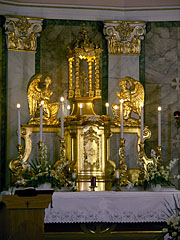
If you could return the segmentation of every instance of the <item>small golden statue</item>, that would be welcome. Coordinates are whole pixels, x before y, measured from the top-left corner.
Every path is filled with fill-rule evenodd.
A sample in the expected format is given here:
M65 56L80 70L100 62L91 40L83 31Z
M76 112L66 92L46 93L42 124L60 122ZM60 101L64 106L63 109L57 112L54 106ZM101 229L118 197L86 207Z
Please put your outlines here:
M49 87L50 83L52 82L50 77L48 76L43 80L45 81L42 80L43 76L42 74L37 74L33 76L32 76L29 82L27 91L28 93L28 100L30 112L30 115L33 116L28 123L31 124L39 124L40 120L40 109L41 101L44 101L43 110L43 124L48 125L55 125L59 124L59 121L55 118L57 118L57 113L59 109L59 103L51 103L49 102L51 95L52 97L53 92Z
M132 112L140 117L141 115L141 106L144 102L144 89L142 85L139 81L135 80L132 78L128 76L124 77L119 83L119 85L122 89L121 91L117 91L117 97L118 95L119 99L123 99L123 114L124 120L133 124L134 123L138 123L139 121L138 117L137 119L132 117ZM115 110L114 108L116 104L112 104L113 112L115 112ZM120 112L118 112L117 116L119 119L120 113Z

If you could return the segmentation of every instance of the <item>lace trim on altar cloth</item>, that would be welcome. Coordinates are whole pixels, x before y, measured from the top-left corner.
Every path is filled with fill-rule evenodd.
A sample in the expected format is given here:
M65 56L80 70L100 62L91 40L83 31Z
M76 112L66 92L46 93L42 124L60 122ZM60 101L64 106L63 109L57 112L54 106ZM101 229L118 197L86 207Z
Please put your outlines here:
M125 223L156 222L163 222L164 220L165 215L162 211L158 211L142 212L134 213L130 211L117 212L107 211L100 211L96 212L92 211L82 211L80 210L72 212L72 211L67 212L69 211L64 212L60 211L56 211L50 210L45 216L45 223L88 223L92 222L96 223L96 222L117 223Z

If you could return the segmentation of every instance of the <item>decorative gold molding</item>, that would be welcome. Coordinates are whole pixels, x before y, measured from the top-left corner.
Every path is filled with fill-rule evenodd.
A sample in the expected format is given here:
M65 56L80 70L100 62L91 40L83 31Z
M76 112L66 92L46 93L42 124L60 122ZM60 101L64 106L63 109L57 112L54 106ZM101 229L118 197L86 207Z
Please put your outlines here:
M8 50L17 50L32 51L36 51L37 45L37 37L39 37L42 30L42 19L33 18L16 16L6 16L5 31L6 29L5 33L7 34L6 42L7 40L7 46Z
M117 54L126 55L139 55L141 50L141 40L143 40L146 32L145 26L146 28L145 22L141 22L117 21L112 22L114 21L106 22L108 21L104 22L104 36L105 34L107 41L108 39L108 50L109 54L114 54L119 55Z

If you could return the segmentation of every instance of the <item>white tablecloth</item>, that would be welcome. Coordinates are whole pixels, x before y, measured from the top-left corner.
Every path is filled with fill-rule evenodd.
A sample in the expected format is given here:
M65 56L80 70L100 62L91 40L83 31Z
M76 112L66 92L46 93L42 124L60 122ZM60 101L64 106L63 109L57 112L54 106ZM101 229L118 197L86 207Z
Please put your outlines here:
M165 217L163 211L168 212L163 204L165 199L169 202L172 207L174 207L173 195L180 197L180 191L175 191L173 192L55 192L53 195L53 200L52 204L53 208L49 207L45 212L45 223L83 223L96 222L119 223L127 223L150 222L163 222Z

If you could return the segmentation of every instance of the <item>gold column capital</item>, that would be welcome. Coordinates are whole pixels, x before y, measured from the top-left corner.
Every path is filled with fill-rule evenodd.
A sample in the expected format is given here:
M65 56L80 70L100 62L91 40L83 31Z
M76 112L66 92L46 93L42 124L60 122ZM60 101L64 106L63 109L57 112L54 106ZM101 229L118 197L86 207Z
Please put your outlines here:
M108 50L109 54L122 55L139 55L141 50L141 40L143 40L146 33L146 23L144 22L120 21L105 21L104 24L104 34L106 38L108 41Z
M5 28L5 32L7 36L6 40L7 44L7 48L10 50L23 51L30 51L35 52L37 47L37 37L39 37L42 30L42 23L43 19L37 18L33 18L18 16L4 16L6 17Z

